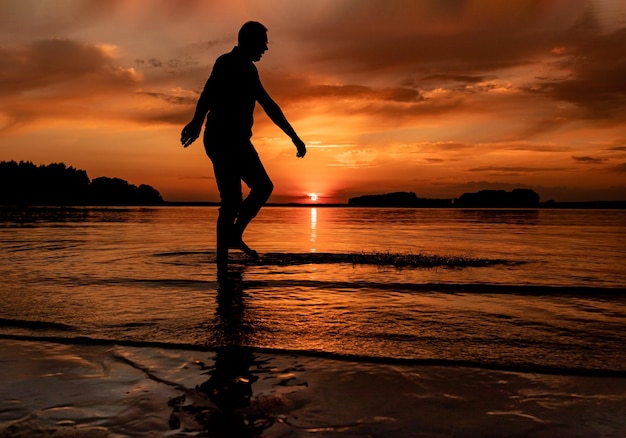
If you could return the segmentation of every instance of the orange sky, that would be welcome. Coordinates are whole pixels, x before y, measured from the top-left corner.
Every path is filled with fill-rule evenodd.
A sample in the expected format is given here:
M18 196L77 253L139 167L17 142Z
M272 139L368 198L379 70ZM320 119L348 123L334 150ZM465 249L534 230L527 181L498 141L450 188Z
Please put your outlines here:
M168 200L218 200L211 165L199 140L185 151L179 143L180 130L193 114L195 103L216 57L235 46L237 29L247 20L259 20L269 28L269 51L257 65L263 82L310 150L305 159L296 159L290 140L261 113L257 113L253 140L275 184L272 202L305 201L308 194L319 193L319 202L345 202L353 195L413 190L419 197L456 197L464 192L490 188L533 187L544 200L626 200L626 3L622 0L321 0L310 1L270 0L3 0L0 4L0 160L23 160L41 164L60 162L86 170L91 178L106 176L123 178L134 184L151 184Z

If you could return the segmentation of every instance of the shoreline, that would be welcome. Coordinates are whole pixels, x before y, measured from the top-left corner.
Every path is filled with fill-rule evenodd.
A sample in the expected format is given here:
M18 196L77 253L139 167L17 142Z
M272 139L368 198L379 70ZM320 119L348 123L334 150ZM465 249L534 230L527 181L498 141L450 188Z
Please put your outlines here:
M470 437L475 436L518 436L619 437L626 429L626 378L538 374L456 366L362 362L235 347L214 351L164 348L157 346L94 345L1 338L0 343L0 436L180 436L187 434L254 436L388 436Z
M332 360L338 362L388 366L393 366L457 368L469 368L477 370L500 372L506 372L552 376L604 378L626 378L626 369L565 368L533 365L509 365L484 363L477 361L438 359L418 359L391 357L361 356L320 351L296 350L249 346L236 346L240 349L255 355L285 355L298 356L315 360ZM175 351L216 354L231 347L214 347L192 344L174 344L165 342L151 341L116 340L93 338L82 336L71 337L51 336L37 336L1 333L0 338L0 345L3 341L20 342L29 342L55 344L70 346L77 346L111 348L117 347L140 348L150 348Z

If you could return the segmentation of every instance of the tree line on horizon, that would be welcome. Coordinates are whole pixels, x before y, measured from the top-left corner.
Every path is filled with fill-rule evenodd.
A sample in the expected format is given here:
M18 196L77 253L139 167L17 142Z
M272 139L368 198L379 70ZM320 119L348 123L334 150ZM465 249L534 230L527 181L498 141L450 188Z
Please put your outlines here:
M159 192L151 186L143 184L136 186L120 178L100 177L90 180L86 171L67 166L63 163L55 163L38 166L30 162L1 161L0 166L0 205L23 206L54 206L101 205L111 206L118 205L159 205L164 203L163 199Z
M350 198L348 204L354 206L374 206L397 207L503 207L535 207L539 205L540 197L534 190L528 189L515 189L511 191L499 190L483 190L473 193L464 193L459 198L451 199L442 199L420 198L413 192L398 192L375 195L366 195Z

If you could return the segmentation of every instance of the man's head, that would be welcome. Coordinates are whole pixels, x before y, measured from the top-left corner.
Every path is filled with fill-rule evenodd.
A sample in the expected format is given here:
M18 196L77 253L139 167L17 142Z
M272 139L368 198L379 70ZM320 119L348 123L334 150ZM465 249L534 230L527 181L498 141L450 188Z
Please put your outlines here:
M249 55L252 61L258 61L266 50L268 49L267 30L261 23L253 21L249 21L242 26L238 34L238 46Z

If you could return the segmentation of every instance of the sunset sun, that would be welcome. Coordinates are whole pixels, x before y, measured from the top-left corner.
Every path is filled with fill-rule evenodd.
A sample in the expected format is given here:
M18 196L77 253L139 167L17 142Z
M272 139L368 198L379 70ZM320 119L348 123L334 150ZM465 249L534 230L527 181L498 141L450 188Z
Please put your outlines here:
M318 194L314 193L310 193L312 194L309 194L310 200L314 202L318 200Z

